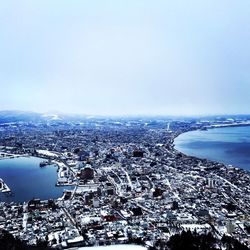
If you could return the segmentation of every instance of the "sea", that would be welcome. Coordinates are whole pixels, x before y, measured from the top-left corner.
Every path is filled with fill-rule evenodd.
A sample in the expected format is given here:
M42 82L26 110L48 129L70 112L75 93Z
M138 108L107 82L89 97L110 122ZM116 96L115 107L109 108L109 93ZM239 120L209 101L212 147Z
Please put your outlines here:
M4 159L0 160L0 176L8 186L11 190L11 195L3 193L0 193L0 201L9 202L26 202L34 198L38 198L42 200L49 199L58 198L62 196L64 189L69 189L69 187L59 187L55 186L57 179L57 166L53 165L49 165L44 167L40 167L39 163L45 160L40 158L34 157L17 157L19 158Z
M187 132L180 135L175 139L174 143L177 150L187 155L194 156L200 158L204 158L215 161L219 162L246 170L250 171L250 126L242 126L240 127L232 127L214 128L206 130L199 130Z

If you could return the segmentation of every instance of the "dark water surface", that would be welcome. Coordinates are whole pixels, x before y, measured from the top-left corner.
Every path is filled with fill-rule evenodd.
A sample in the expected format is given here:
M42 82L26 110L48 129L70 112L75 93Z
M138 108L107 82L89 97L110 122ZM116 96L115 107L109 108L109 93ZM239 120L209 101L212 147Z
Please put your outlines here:
M39 167L39 163L44 160L43 159L32 157L19 157L21 158L8 159L0 160L0 176L9 187L14 194L14 196L9 197L4 194L0 194L0 201L4 201L11 202L11 201L20 202L27 201L33 198L47 199L52 198L57 198L62 196L65 187L57 187L55 186L57 178L57 168L53 165L43 167Z
M236 127L218 128L210 129L206 131L202 131L198 130L189 132L182 134L175 139L175 148L185 154L195 156L201 158L205 158L228 164L250 171L250 126L243 127Z

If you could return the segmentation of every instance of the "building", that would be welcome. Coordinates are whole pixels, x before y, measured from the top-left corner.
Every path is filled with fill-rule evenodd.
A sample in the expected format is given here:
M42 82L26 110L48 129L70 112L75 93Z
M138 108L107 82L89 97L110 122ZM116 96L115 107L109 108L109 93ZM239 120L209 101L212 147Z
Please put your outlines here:
M80 178L83 180L90 180L94 179L94 169L92 167L88 166L86 167L85 168L80 170Z

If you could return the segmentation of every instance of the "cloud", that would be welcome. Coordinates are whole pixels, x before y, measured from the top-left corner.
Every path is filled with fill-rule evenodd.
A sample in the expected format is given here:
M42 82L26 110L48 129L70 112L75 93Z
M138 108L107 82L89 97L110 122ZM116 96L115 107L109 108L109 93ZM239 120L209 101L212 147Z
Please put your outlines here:
M248 113L247 104L250 100L247 94L250 90L249 61L250 52L248 43L250 36L248 26L250 19L249 1L197 1L145 1L71 1L48 1L16 1L1 3L0 13L1 15L0 26L2 37L0 44L0 81L1 93L0 109L20 109L46 112L50 110L91 114L179 114L236 113Z

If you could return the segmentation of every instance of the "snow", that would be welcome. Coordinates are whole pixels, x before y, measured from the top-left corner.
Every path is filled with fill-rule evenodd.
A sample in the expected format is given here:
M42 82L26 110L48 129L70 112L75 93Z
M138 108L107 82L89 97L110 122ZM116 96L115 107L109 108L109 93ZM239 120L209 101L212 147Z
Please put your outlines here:
M117 250L115 249L124 250L145 250L148 248L136 245L112 245L110 246L103 246L87 247L77 248L75 249L82 250Z
M46 118L46 119L57 120L61 120L63 119L56 114L43 114L42 116Z
M38 153L44 155L52 157L57 157L57 154L51 152L46 150L37 150Z
M210 229L211 227L210 225L206 223L207 224L182 224L181 227L185 228L183 229L188 229L192 231L197 230L198 232L206 229Z

